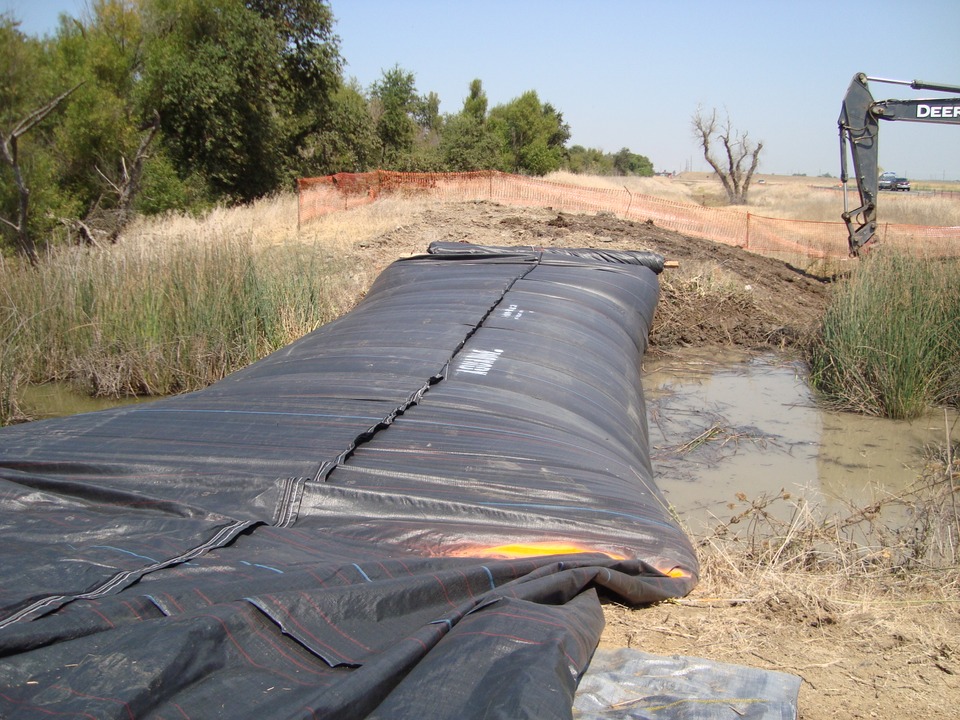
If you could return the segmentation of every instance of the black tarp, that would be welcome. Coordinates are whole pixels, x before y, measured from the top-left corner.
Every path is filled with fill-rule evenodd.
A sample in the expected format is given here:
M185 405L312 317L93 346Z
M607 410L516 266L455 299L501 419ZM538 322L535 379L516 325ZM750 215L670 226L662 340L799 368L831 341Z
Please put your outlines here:
M149 403L11 427L0 432L0 717L169 718L568 718L579 679L594 652L603 623L597 592L638 605L687 594L697 579L695 554L652 481L640 368L658 295L657 259L641 254L446 246L388 266L353 312L203 391Z

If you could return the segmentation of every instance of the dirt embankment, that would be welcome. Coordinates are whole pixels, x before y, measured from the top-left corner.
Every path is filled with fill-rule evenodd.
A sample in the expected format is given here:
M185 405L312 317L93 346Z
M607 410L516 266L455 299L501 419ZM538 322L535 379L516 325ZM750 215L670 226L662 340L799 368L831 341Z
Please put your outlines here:
M438 241L498 245L558 246L626 250L651 250L679 264L661 274L661 298L650 339L653 350L686 346L735 345L749 348L793 346L815 325L826 304L830 286L780 262L714 242L687 237L651 224L624 220L608 214L563 214L549 209L508 207L486 202L431 207L414 221L365 244L364 251L373 251L382 256L384 265L399 254L424 252L430 242Z

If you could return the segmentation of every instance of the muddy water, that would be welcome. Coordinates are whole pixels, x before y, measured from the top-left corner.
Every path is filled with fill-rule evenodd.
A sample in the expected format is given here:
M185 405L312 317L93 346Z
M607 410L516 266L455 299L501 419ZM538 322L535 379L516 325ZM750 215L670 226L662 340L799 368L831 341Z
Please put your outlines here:
M121 405L146 401L148 398L94 398L80 392L68 383L54 383L39 385L29 385L24 387L20 401L22 408L27 415L36 420L53 417L70 415L107 409Z
M722 355L684 352L645 363L644 387L647 399L651 450L657 481L672 505L694 533L718 525L745 507L736 497L741 493L750 500L787 490L795 499L802 497L828 512L841 510L848 502L860 507L881 496L903 488L916 479L923 464L923 446L945 442L946 432L943 410L909 423L820 410L808 385L803 364L773 356ZM947 417L954 441L960 436L956 413ZM789 502L776 505L784 512L790 511Z

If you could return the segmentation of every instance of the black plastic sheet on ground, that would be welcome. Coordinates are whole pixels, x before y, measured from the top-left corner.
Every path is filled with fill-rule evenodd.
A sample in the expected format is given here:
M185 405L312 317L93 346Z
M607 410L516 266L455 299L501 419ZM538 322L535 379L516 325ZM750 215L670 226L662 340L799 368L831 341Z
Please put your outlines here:
M696 557L652 481L639 368L658 295L657 275L637 257L606 257L595 251L446 247L392 264L351 313L199 393L0 430L0 716L126 718L392 718L570 718L575 688L596 647L603 622L597 592L637 605L686 594L696 582Z

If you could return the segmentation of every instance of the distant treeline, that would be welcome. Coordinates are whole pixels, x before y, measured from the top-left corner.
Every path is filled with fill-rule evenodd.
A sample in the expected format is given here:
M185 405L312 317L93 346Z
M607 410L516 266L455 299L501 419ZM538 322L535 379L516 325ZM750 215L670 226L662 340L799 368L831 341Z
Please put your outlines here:
M394 65L367 89L343 75L344 63L330 5L317 0L93 0L81 19L63 15L55 34L41 38L24 35L14 15L0 14L0 222L3 250L17 249L35 262L45 245L67 242L102 243L115 241L121 229L135 214L201 210L222 203L242 203L293 186L294 178L377 169L416 171L464 171L484 168L539 176L561 168L584 173L652 175L650 160L625 148L614 154L567 144L572 134L560 111L531 90L504 104L490 108L481 79L472 80L460 111L442 114L436 92L419 93L413 72Z

